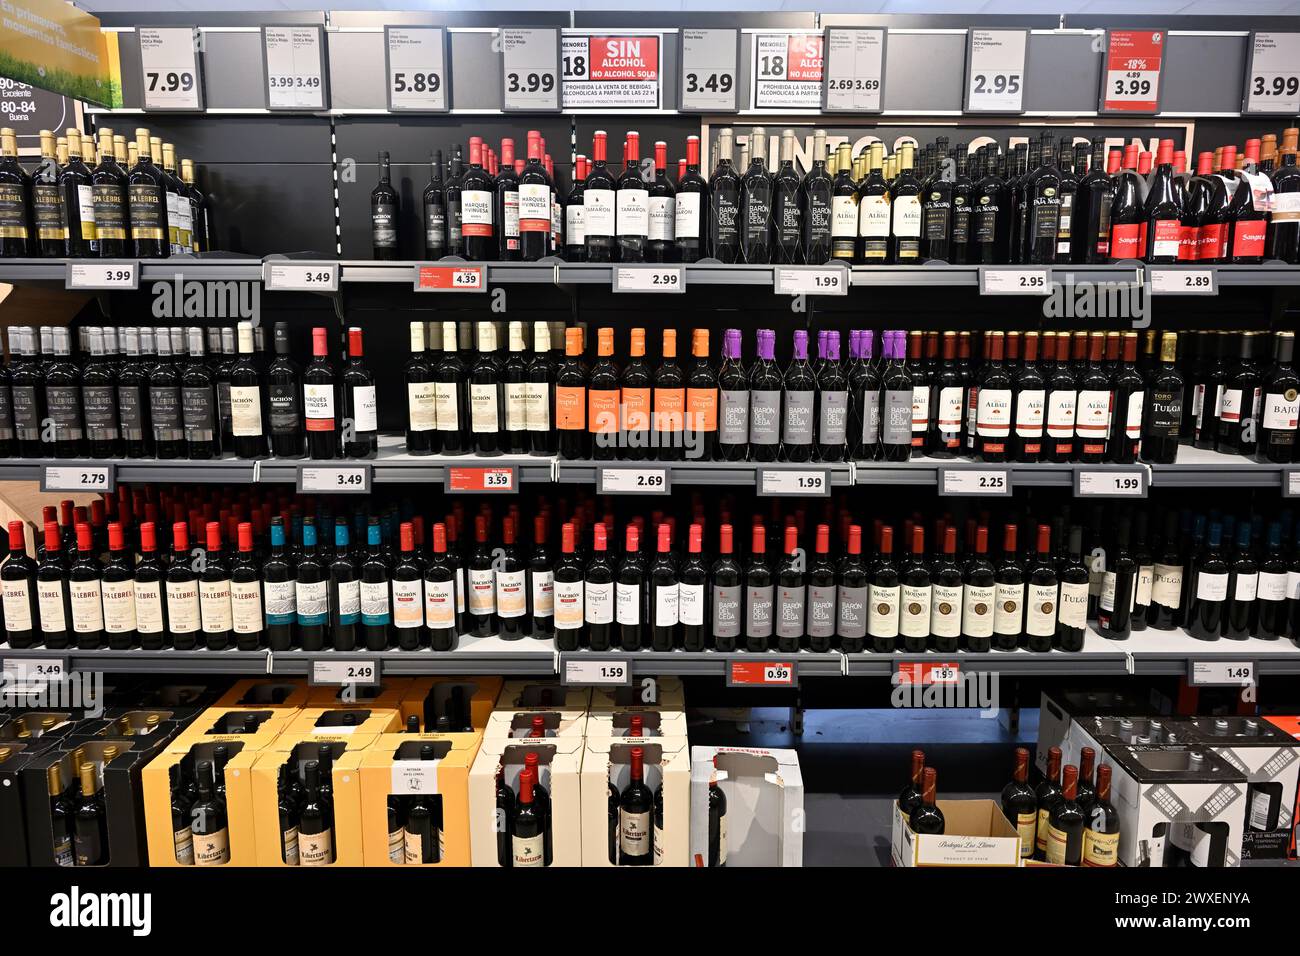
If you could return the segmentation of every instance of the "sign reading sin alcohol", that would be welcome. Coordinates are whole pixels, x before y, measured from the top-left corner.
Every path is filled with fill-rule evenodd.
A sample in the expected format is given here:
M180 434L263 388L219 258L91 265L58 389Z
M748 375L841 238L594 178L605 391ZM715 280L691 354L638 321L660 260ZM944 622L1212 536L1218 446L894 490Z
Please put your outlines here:
M659 36L644 35L604 36L564 35L562 42L562 102L565 109L594 108L598 109L621 108L658 109L661 104L661 42Z

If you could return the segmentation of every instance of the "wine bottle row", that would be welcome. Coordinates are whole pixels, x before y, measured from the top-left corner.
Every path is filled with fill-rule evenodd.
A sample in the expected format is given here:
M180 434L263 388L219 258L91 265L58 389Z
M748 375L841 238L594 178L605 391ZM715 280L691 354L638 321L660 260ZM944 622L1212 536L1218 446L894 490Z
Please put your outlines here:
M1047 774L1034 788L1028 782L1029 750L1017 747L1012 781L1002 790L1001 803L1004 815L1016 827L1021 839L1021 857L1058 865L1099 867L1118 866L1121 829L1119 816L1110 799L1113 770L1109 764L1096 765L1097 753L1091 746L1080 749L1079 765L1062 765L1062 751L1053 746L1049 751ZM924 762L923 752L913 751L914 777L917 761ZM906 788L899 800L910 797L911 788Z
M554 640L558 649L823 652L1080 651L1091 624L1102 637L1124 641L1134 630L1186 630L1199 640L1300 637L1300 535L1290 509L1274 515L1093 506L1081 517L1069 504L976 513L887 514L862 522L845 502L827 501L819 518L774 499L769 517L741 499L726 495L714 520L697 493L688 512L618 513L606 501L535 498L528 510L484 502L472 513L461 501L426 523L409 501L383 510L362 506L336 512L330 501L243 494L236 500L170 494L156 497L124 489L84 510L47 511L36 559L28 555L22 522L10 523L10 555L0 568L5 629L10 647L212 650L454 650L461 637Z

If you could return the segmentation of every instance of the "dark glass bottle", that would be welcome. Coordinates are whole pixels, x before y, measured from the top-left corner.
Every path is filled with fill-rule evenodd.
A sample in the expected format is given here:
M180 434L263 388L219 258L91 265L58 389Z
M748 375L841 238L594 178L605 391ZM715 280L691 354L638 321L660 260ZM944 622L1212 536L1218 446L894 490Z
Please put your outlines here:
M237 649L243 651L257 651L266 646L261 580L262 573L254 546L253 525L249 522L239 522L236 529L237 550L231 561L230 572L230 599L232 614L232 628Z
M330 621L330 584L328 567L323 557L318 551L317 529L314 518L306 517L302 526L301 553L296 565L295 584L295 601L297 628L300 645L304 651L319 651L324 649L325 637Z
M783 377L782 387L781 450L783 461L809 462L813 458L817 389L817 381L808 362L808 333L801 329L794 332L793 358Z
M370 216L373 258L377 260L395 260L400 258L398 226L400 218L400 197L391 182L388 151L380 151L378 155L378 182L370 195Z
M514 140L504 137L501 142L500 170L494 163L489 165L488 173L493 175L494 205L493 217L497 227L498 246L496 258L502 261L519 261L521 257L521 219L519 179L515 169ZM545 217L547 230L549 230L549 186L545 200Z
M911 752L911 770L908 781L900 792L896 800L897 807L906 818L919 806L922 800L922 789L924 780L925 760L925 755L922 750L916 749Z
M442 324L442 359L433 368L437 410L436 414L442 453L451 455L463 454L470 450L467 435L467 415L466 368L458 353L457 322L445 320Z
M880 434L882 387L880 372L873 360L874 332L867 330L855 330L850 333L851 366L848 375L850 410L849 456L854 460L877 460L881 455Z
M856 208L852 210L842 205L842 212L846 214L851 211L855 214L857 242L855 261L866 264L883 264L889 261L890 249L891 194L890 185L881 173L885 146L878 142L870 145L866 164L869 171L857 187Z
M502 544L499 557L494 558L495 600L498 628L497 632L504 640L517 640L525 636L527 628L528 584L528 568L519 551L515 518L507 516L502 522Z
M1148 185L1144 207L1143 227L1147 237L1144 261L1150 264L1171 264L1179 261L1183 228L1184 211L1174 177L1172 140L1162 139L1159 143L1155 168Z
M169 224L167 212L167 178L162 169L155 165L152 153L151 140L147 129L136 129L137 162L127 175L127 188L132 258L166 258L169 251Z
M424 257L430 260L440 259L447 254L447 230L448 224L446 195L442 175L443 162L441 150L430 154L431 177L422 194L424 248Z
M762 127L754 127L748 140L750 163L740 182L738 217L741 261L752 264L772 262L774 184L766 164L766 156L768 141L766 130Z
M497 633L496 606L496 588L492 550L488 542L488 524L485 515L477 515L475 519L475 544L467 565L467 584L468 634L477 637L488 636Z
M1015 750L1015 763L1012 780L1003 789L1001 795L1001 805L1004 816L1016 828L1021 840L1021 860L1033 857L1037 825L1037 799L1033 789L1027 783L1030 752L1027 748L1020 747Z
M1222 622L1222 637L1235 640L1245 640L1253 636L1258 621L1259 609L1258 593L1259 577L1259 566L1252 553L1252 525L1248 522L1237 525L1236 551L1229 563L1228 587Z
M749 452L751 460L768 462L777 460L780 450L781 426L781 401L783 386L782 376L776 365L774 353L775 331L760 328L757 333L757 357L749 371Z
M1035 787L1038 809L1038 820L1036 830L1034 859L1041 862L1047 860L1051 811L1061 798L1062 790L1062 753L1060 747L1051 747L1048 752L1047 771L1044 777Z
M881 528L877 557L871 572L867 631L870 637L871 650L877 653L893 653L898 641L901 596L902 572L893 562L894 540L894 530L890 525ZM843 617L843 601L841 601L841 617ZM841 648L844 642L841 636Z
M5 632L10 648L25 648L34 645L40 635L40 614L38 604L37 563L26 555L24 524L20 519L9 522L8 532L9 556L0 570L0 583L3 587L3 608Z
M740 179L733 166L733 132L731 128L722 128L717 143L717 156L718 164L709 180L710 197L709 216L710 252L712 257L726 264L742 261L740 249Z
M951 169L948 165L948 138L936 137L936 150L941 168L925 183L922 198L921 258L951 262L954 245L952 232L955 164Z
M360 586L357 562L350 550L350 534L347 518L338 517L334 529L334 556L328 567L329 595L329 623L333 650L339 651L351 651L357 648L357 629L360 619Z
M360 618L362 642L366 650L381 651L388 649L392 639L392 624L391 587L388 563L382 551L380 523L378 517L370 517L367 522L366 533L366 550L360 561L358 572L360 597Z
M813 131L813 148L810 159L811 165L801 184L799 198L803 234L799 260L811 265L822 265L831 258L831 226L833 198L833 184L826 167L826 130L818 129Z
M1112 437L1112 383L1103 361L1105 346L1105 333L1093 332L1088 337L1087 363L1076 379L1077 391L1075 402L1075 430L1076 442L1074 457L1076 461L1091 463L1101 462L1107 458L1107 449ZM1116 431L1122 432L1125 427L1123 416L1128 410L1114 414Z
M589 165L588 157L579 153L576 158L571 186L565 200L564 248L563 257L567 262L582 262L586 260L585 197L585 188Z
M675 329L664 329L662 334L661 361L654 373L652 407L653 411L651 420L659 460L683 460L685 452L686 375L677 359L677 334Z
M1274 332L1273 368L1265 375L1260 387L1261 399L1260 419L1257 423L1258 440L1256 444L1255 457L1258 461L1279 464L1290 464L1296 461L1297 425L1300 414L1300 379L1293 365L1295 333L1290 331Z
M816 458L820 461L835 462L845 460L847 449L850 395L848 379L840 360L840 333L835 330L819 334L819 360L815 369L816 383L816 405L814 421Z
M1269 211L1260 207L1255 198L1253 185L1239 172L1238 177L1238 188L1234 190L1226 215L1231 222L1226 262L1233 264L1258 264L1263 261L1270 215ZM1260 155L1260 139L1247 139L1245 145L1245 164L1243 172L1256 176Z
M1258 563L1256 619L1253 629L1253 636L1266 640L1275 640L1288 633L1287 605L1288 564L1282 552L1282 526L1278 521L1268 524L1265 546Z
M1167 332L1162 335L1160 358L1160 364L1154 371L1144 390L1136 390L1133 394L1142 394L1144 403L1141 431L1140 456L1143 462L1170 464L1176 460L1182 423L1185 382L1177 367L1177 333Z
M1231 566L1221 552L1222 526L1216 521L1209 524L1204 551L1192 560L1192 573L1188 591L1188 604L1185 623L1188 633L1201 640L1219 640L1228 603Z
M654 864L653 834L650 817L653 811L654 795L644 782L644 749L638 746L630 748L629 757L629 770L630 778L620 797L619 820L619 863L624 866L648 866Z
M1257 448L1259 403L1261 386L1261 371L1256 358L1262 344L1262 333L1248 331L1239 333L1239 361L1225 378L1214 450L1249 457L1254 456Z
M555 370L555 417L558 454L562 459L579 460L588 458L591 453L591 439L587 419L588 395L587 370L582 358L583 347L582 343L583 329L571 326L565 330L565 358ZM617 374L609 361L613 380L602 385L617 395ZM617 408L617 397L613 402Z
M709 571L710 594L710 628L714 649L720 652L732 652L736 649L742 626L743 595L742 590L742 570L734 557L734 533L731 524L722 524L719 530L719 543L718 556Z
M254 352L254 330L251 322L241 322L238 326L238 356L230 368L231 435L234 454L241 459L257 459L267 457L267 442L264 424L264 400L261 372L256 363Z
M771 195L771 219L772 225L771 258L775 263L790 264L802 262L804 231L803 221L805 196L802 182L794 167L794 130L786 129L781 132L780 164L772 178Z
M648 570L648 603L650 614L650 648L656 651L670 651L679 645L680 606L676 564L671 547L671 527L665 523L659 525L656 533L657 547L655 557Z
M83 165L78 151L74 166L66 145L60 144L56 149L55 134L48 130L40 130L41 159L31 176L31 201L34 230L31 235L33 252L41 257L82 256L93 255L94 235L93 205L82 206L82 196L90 197L90 173ZM71 210L65 210L62 177L69 173L79 178L77 185L86 185L85 193L74 186L71 190L71 197L76 204ZM91 214L89 235L83 235L81 217L83 209ZM65 240L69 248L78 248L83 251L65 253ZM72 133L79 139L80 131L73 128Z
M677 573L678 587L679 618L682 636L682 647L689 652L701 652L707 648L707 628L709 569L702 551L703 539L703 525L696 523L691 525L688 534L688 550Z
M53 328L53 356L44 371L44 403L52 429L51 456L57 458L79 458L85 456L86 450L81 369L71 357L68 328Z
M264 592L267 647L272 651L287 650L294 646L294 634L296 619L295 574L292 562L286 553L286 538L283 520L278 514L272 520L269 532L269 549L261 571Z
M303 401L304 389L299 368L290 357L289 329L287 323L277 321L273 330L275 356L267 370L267 382L271 453L278 458L301 458L304 453L304 422Z
M997 602L997 584L995 567L988 558L988 527L979 524L976 531L974 553L967 562L964 573L962 638L967 651L981 653L990 651L995 627L995 606Z
M806 557L798 545L798 529L793 525L787 525L784 531L784 544L781 558L776 570L774 625L776 649L782 653L798 653L805 641L805 623L807 600L807 582L805 576Z
M403 650L417 650L426 645L435 651L453 651L458 643L457 596L457 574L449 556L447 525L437 521L432 527L432 551L428 563L422 569L414 538L414 528L407 523L402 524L400 530L400 556L392 575L393 605L398 647Z
M667 142L657 141L654 147L654 178L648 185L648 230L645 254L646 262L675 262L677 255L675 233L676 220L675 207L676 188L666 173L667 153Z
M717 419L717 457L725 461L742 461L747 457L749 434L749 379L742 359L741 332L737 329L727 329L724 336L722 360L717 377L720 403Z
M105 647L102 596L102 570L90 525L82 523L76 526L77 556L69 570L69 590L71 602L72 627L78 649L87 650Z
M327 778L329 771L324 769L318 760L307 760L303 765L303 797L299 807L298 838L299 866L324 866L335 862L333 801L326 795L326 788L333 789Z
M69 647L72 640L72 621L67 561L63 552L59 527L55 521L46 521L44 528L45 551L34 573L36 594L38 603L40 636L48 649L63 649ZM9 637L11 647L23 647L21 635L16 639L11 627Z
M664 394L660 397L654 386L659 372L652 369L646 360L645 328L635 327L630 332L629 360L620 374L613 358L613 328L601 328L598 333L598 359L592 370L592 384L589 391L589 415L593 444L592 457L598 460L610 460L616 457L632 460L641 460L655 456L655 399L662 397L667 406L673 402L679 392L672 384L678 370L670 367ZM612 439L617 436L617 448ZM672 341L675 350L675 332Z
M1266 240L1265 258L1278 260L1291 264L1300 263L1300 210L1296 209L1294 193L1300 192L1300 169L1297 165L1297 143L1300 133L1293 127L1284 130L1280 152L1281 164L1271 175L1274 194L1274 203Z
M922 261L921 252L922 208L922 184L913 174L914 148L910 143L904 143L899 150L899 174L891 184L891 228L889 261L895 264L918 264Z
M192 460L204 460L220 457L221 452L217 416L217 381L215 372L205 358L205 338L202 329L193 327L187 330L189 360L181 368L181 390L182 418L185 437L186 457ZM176 344L173 340L173 352Z
M930 644L930 625L932 613L932 586L929 564L926 559L924 542L925 536L924 528L918 525L912 527L909 556L901 563L901 581L898 649L908 653L923 653Z
M1079 768L1068 764L1063 770L1063 780L1059 799L1053 801L1049 814L1047 843L1045 849L1045 861L1055 865L1077 866L1081 863L1085 822L1084 813L1076 799L1079 779Z
M348 357L340 376L343 402L343 422L342 449L344 457L352 459L372 459L378 455L378 415L375 377L364 361L362 329L352 326L348 331Z
M405 442L405 449L408 454L420 456L429 455L441 449L440 434L438 430L436 386L434 382L434 371L428 359L425 343L425 322L414 321L409 324L410 340L410 355L404 367L404 377L407 388L407 412Z
M912 831L918 834L943 834L945 830L945 822L943 812L937 807L936 800L937 772L934 767L926 767L923 771L920 802L911 812L908 818L908 824Z
M648 240L649 216L648 186L642 178L640 168L639 132L629 131L626 135L624 151L625 169L618 179L615 199L616 205L615 230L619 262L646 262L646 248Z
M123 258L130 252L127 172L115 157L114 140L111 130L101 129L99 133L100 141L100 162L92 172L90 182L96 253L102 258ZM63 195L65 217L70 211L66 204L69 196ZM83 194L79 188L77 198L79 212ZM84 230L85 216L82 212L80 218L83 225L82 238L86 239Z
M497 455L502 453L505 439L499 399L501 392L501 375L495 354L497 349L495 327L492 322L482 321L476 324L478 357L468 374L470 437L473 450L480 455Z
M1005 350L1005 334L999 331L992 331L985 334L986 363L980 373L976 397L975 436L975 453L980 460L991 462L1003 462L1008 460L1013 410L1013 380L1011 370L1004 364Z
M1196 448L1213 449L1219 445L1222 423L1220 417L1229 370L1228 365L1228 353L1232 345L1231 334L1221 329L1210 333L1201 333L1202 359L1199 368L1194 369L1192 416L1194 420L1193 443Z
M198 581L200 620L206 648L213 651L224 650L230 645L233 628L233 618L231 604L230 570L222 550L221 524L214 521L206 524L206 555Z
M583 197L583 222L585 233L585 257L587 261L601 263L615 261L616 197L616 185L614 177L607 164L607 133L598 129L593 136L592 167L587 175Z
M1099 264L1110 260L1110 217L1114 194L1113 170L1108 171L1107 154L1104 139L1096 136L1092 140L1092 157L1089 170L1080 180L1075 192L1074 206L1071 216L1071 260L1076 263ZM1118 168L1118 152L1112 154L1115 158L1115 167Z
M498 257L497 230L502 226L494 220L494 180L483 167L484 146L480 137L471 137L469 143L469 166L458 180L460 223L464 257L471 261L490 261ZM453 247L452 254L458 254Z
M773 617L775 602L775 585L773 572L766 562L766 533L763 524L754 524L752 531L752 541L749 559L744 571L743 625L745 650L755 654L769 650L773 640Z
M880 426L882 456L885 461L906 461L910 459L913 447L912 440L915 377L906 362L907 333L899 331L885 331L884 336L883 368L880 375L883 395Z

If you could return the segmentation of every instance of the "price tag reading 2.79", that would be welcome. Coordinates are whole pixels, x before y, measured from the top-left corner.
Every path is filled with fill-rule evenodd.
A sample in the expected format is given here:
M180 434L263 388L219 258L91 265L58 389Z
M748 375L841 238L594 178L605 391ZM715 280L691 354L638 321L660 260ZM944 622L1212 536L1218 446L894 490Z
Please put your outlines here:
M301 465L298 470L298 493L342 493L367 494L371 491L372 483L371 464L364 465L328 467Z
M111 464L93 466L47 466L43 469L40 489L46 492L111 492L115 490L115 466Z

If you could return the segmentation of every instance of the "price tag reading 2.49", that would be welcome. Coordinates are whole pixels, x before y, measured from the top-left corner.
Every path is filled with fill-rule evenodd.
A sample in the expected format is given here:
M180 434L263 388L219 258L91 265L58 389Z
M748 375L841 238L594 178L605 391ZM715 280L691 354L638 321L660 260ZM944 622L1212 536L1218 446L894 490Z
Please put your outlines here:
M332 685L336 686L357 685L377 685L380 680L380 666L377 660L344 659L340 660L313 660L309 683L316 685Z

